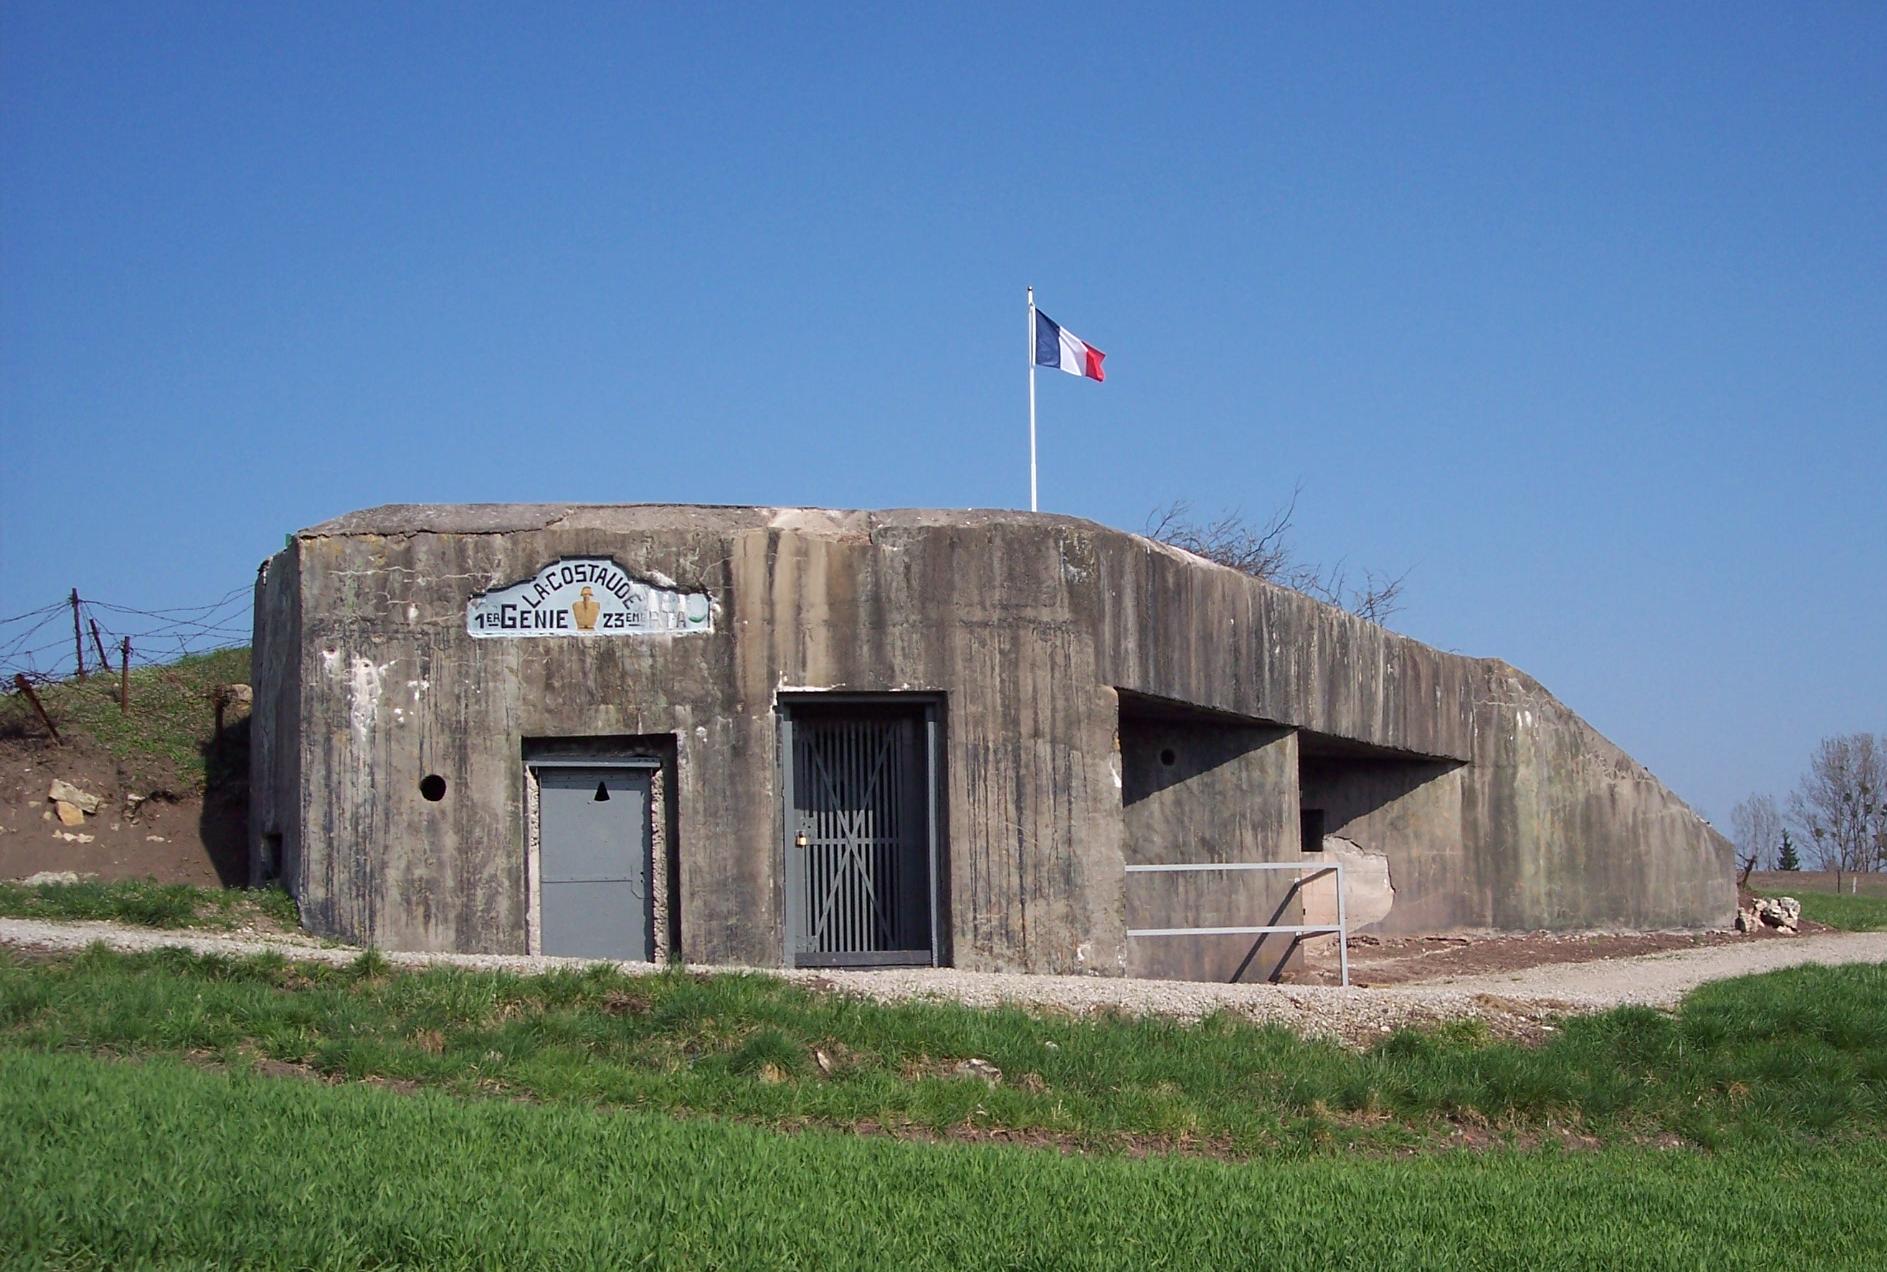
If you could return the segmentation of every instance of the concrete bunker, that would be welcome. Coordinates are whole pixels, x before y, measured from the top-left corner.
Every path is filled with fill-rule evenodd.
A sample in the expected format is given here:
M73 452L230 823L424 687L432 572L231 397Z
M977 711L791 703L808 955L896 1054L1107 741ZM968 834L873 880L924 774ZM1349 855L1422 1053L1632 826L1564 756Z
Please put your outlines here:
M1392 933L1716 927L1733 913L1730 847L1653 777L1510 665L1443 653L1310 600L1145 539L1067 517L1016 513L619 506L470 505L380 507L301 531L263 567L257 588L251 869L280 874L316 932L393 948L560 953L766 966L948 964L979 969L1259 980L1289 970L1301 953L1295 938L1211 930L1314 923L1326 899L1289 868L1348 853L1355 926Z

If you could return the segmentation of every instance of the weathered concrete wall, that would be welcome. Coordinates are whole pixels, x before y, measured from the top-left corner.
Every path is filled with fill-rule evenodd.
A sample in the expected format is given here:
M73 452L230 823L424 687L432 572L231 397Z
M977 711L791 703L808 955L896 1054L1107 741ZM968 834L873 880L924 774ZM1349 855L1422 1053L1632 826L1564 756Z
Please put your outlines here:
M1343 836L1325 835L1320 849L1304 851L1300 859L1308 868L1340 865L1342 896L1338 898L1339 875L1319 873L1306 880L1302 899L1305 924L1329 925L1345 923L1352 932L1381 931L1380 925L1394 911L1396 895L1387 854L1370 850ZM1336 951L1327 941L1318 948L1327 963L1335 961Z
M683 866L683 909L712 908L683 928L740 944L743 961L771 963L781 960L774 789L773 782L774 696L783 686L858 691L898 689L942 692L947 698L946 812L949 829L948 878L954 962L964 966L1048 971L1119 970L1123 937L1119 798L1114 769L1115 695L1095 671L1093 643L1071 617L1059 576L1056 540L1015 524L971 522L944 534L892 527L876 534L865 515L788 513L780 521L733 532L727 584L735 667L729 708L749 724L744 753L755 778L751 792L723 813L732 821L727 840L753 846L742 858L751 873L739 895L719 886L709 862ZM757 929L752 901L761 896L775 906L772 929ZM718 819L695 833L718 834Z
M1394 905L1378 919L1366 921L1360 912L1353 925L1394 936L1492 926L1481 917L1488 913L1487 887L1481 863L1487 854L1471 852L1462 830L1461 763L1322 754L1305 758L1300 772L1303 807L1325 810L1325 835L1347 838L1365 852L1385 856Z
M251 883L256 886L277 878L292 890L299 888L303 817L301 770L303 743L301 699L301 597L298 554L291 550L277 555L258 574L254 599L254 641L252 647L253 697L250 759Z
M1477 925L1502 930L1559 929L1595 926L1591 916L1605 916L1604 924L1637 929L1723 925L1721 914L1734 911L1733 849L1643 767L1583 722L1529 676L1495 659L1480 664L1483 681L1476 705L1474 762L1463 771L1463 839L1470 845L1499 847L1476 855L1476 877L1485 882L1487 908Z
M1296 737L1289 729L1176 718L1152 719L1123 715L1120 732L1125 814L1125 860L1127 865L1274 862L1290 859L1297 845ZM1292 887L1293 871L1130 872L1126 879L1126 916L1129 929L1256 926L1301 923L1302 904ZM1292 948L1289 938L1281 934L1263 938L1241 935L1201 937L1132 937L1128 941L1126 971L1135 976L1221 981L1274 979Z
M1473 747L1476 660L1447 655L1291 590L1269 585L1144 538L1089 527L1078 578L1106 601L1096 643L1102 677L1121 688L1422 756L1468 759Z
M1504 666L1441 653L1302 597L1139 538L1067 518L1009 513L847 513L747 508L470 506L371 509L303 532L271 564L258 596L258 835L272 816L295 849L295 885L315 929L398 948L521 951L524 943L524 739L664 735L675 738L676 923L682 953L693 959L773 965L783 960L776 697L789 690L926 691L944 696L949 958L962 967L1129 971L1129 827L1159 821L1153 806L1134 814L1124 801L1118 689L1211 710L1258 727L1350 740L1436 767L1440 775L1353 815L1358 842L1400 853L1392 928L1701 926L1728 920L1729 849L1671 794L1533 684ZM607 555L634 575L707 592L715 602L712 633L630 639L472 639L465 630L467 599L563 557ZM1252 809L1228 814L1237 850L1295 857L1296 772L1261 747L1225 777ZM447 779L443 801L421 800L417 782L428 773Z

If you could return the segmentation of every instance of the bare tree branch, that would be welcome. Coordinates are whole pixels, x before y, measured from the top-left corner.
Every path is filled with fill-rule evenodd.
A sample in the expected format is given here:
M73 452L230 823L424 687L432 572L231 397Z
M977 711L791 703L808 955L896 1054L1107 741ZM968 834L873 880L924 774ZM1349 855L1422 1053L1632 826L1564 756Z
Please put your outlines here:
M1149 515L1145 536L1173 545L1223 565L1268 581L1282 581L1282 575L1293 566L1293 556L1287 540L1302 487L1300 482L1287 503L1273 513L1261 526L1249 522L1240 510L1231 510L1208 522L1195 521L1189 501L1177 500Z
M1408 571L1393 575L1365 569L1361 583L1353 586L1343 560L1328 568L1299 560L1289 537L1304 484L1296 484L1288 501L1261 523L1252 522L1236 509L1206 521L1195 520L1189 501L1176 500L1148 514L1144 535L1246 574L1296 590L1381 625L1400 610Z
M1756 859L1760 863L1779 851L1783 827L1782 817L1773 798L1765 794L1749 796L1733 808L1731 814L1732 837L1741 855Z

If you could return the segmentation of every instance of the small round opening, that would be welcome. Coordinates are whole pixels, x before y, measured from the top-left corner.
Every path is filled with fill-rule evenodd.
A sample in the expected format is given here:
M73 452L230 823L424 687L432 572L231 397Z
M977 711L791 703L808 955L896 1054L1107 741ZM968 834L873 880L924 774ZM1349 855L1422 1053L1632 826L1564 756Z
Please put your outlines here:
M1176 763L1177 756L1175 750L1171 748L1165 748L1160 753L1159 759L1162 765L1170 767Z
M442 776L435 774L430 774L420 780L419 789L424 799L431 802L439 802L444 798L447 788L446 780Z

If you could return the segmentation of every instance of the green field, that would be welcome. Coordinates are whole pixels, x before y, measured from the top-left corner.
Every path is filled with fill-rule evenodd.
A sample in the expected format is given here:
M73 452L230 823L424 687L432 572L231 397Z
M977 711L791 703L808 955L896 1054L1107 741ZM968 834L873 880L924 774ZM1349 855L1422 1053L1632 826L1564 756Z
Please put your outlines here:
M1568 1020L1545 1046L1500 1043L1475 1026L1393 1034L1364 1052L1219 1015L1200 1023L977 1010L945 1003L873 1004L756 975L622 974L606 968L529 977L446 969L396 973L373 952L346 966L93 949L72 958L0 957L0 1255L33 1266L209 1265L286 1266L1068 1267L1319 1266L1868 1266L1887 1231L1887 967L1807 967L1705 987L1672 1015L1638 1008ZM969 1056L1003 1069L996 1086L955 1070Z
M1801 903L1804 918L1839 929L1854 931L1874 931L1887 930L1887 896L1853 895L1802 891L1794 894Z
M801 1268L1608 1267L1878 1266L1887 1208L1878 1182L1887 1168L1882 1141L1713 1153L1624 1148L1591 1153L1457 1153L1402 1160L1321 1155L1237 1165L1189 1158L1065 1157L1051 1150L915 1144L815 1131L790 1136L717 1120L616 1113L201 1073L169 1059L138 1062L0 1052L0 1244L16 1263L51 1267L158 1266L518 1268L604 1267Z
M1222 1014L1195 1025L1159 1018L1049 1016L935 1003L883 1005L806 990L764 975L623 974L604 968L529 977L446 969L392 975L374 953L343 969L267 956L231 960L171 950L131 956L95 949L75 959L36 963L0 956L0 1045L43 1051L192 1054L238 1070L264 1060L336 1079L375 1079L552 1102L726 1116L779 1127L871 1125L938 1135L1008 1133L1086 1149L1182 1149L1242 1157L1344 1146L1384 1152L1474 1142L1727 1143L1878 1132L1887 1122L1887 967L1807 967L1711 986L1691 996L1676 1016L1640 1008L1569 1019L1544 1047L1494 1041L1475 1025L1392 1034L1366 1053ZM996 1087L955 1070L967 1058L991 1060L1005 1075Z
M244 889L205 888L184 884L162 884L149 880L86 881L68 884L28 884L0 881L0 916L60 920L100 920L164 929L229 929L263 920L269 925L291 930L299 927L299 915L293 898L282 888Z

